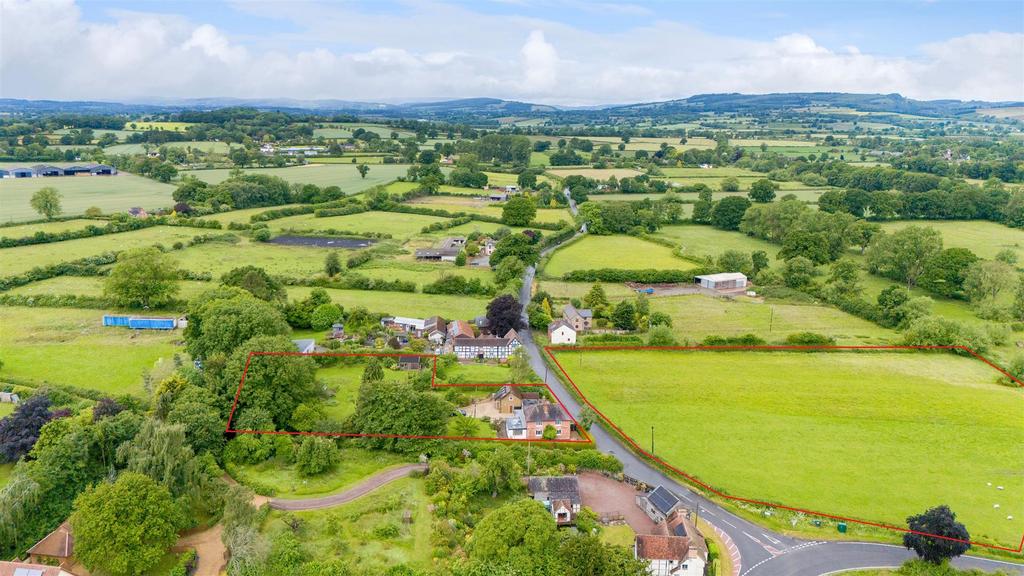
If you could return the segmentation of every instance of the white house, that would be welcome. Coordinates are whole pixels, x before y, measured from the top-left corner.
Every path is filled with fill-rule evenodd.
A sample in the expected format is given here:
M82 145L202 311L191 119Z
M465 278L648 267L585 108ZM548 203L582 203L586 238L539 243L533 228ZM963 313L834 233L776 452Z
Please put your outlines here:
M736 272L720 273L696 276L694 280L702 287L714 290L736 290L745 288L748 282L747 278L744 274Z
M553 344L575 344L577 332L570 323L570 322L564 319L560 319L549 324L548 331L549 341Z
M648 573L652 576L703 576L706 563L706 554L687 537L646 534L640 534L635 537L634 553L637 559L648 561Z

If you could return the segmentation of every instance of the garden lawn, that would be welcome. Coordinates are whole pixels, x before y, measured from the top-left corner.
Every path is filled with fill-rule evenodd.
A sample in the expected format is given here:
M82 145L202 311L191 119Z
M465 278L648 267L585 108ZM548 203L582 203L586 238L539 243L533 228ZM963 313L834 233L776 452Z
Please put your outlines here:
M119 233L57 242L0 249L0 274L7 277L20 274L38 266L45 266L98 255L108 252L151 246L158 243L170 248L177 241L186 242L196 236L218 232L194 228L174 226L156 226L154 227Z
M897 344L900 336L895 332L832 307L810 304L763 303L742 297L731 300L697 294L680 296L654 297L649 299L651 310L668 314L673 320L673 333L680 342L698 342L711 335L738 336L751 333L769 342L782 343L788 335L803 332L814 332L832 337L840 344Z
M696 267L693 263L674 256L670 248L629 236L599 236L589 235L555 251L542 271L545 277L560 277L573 270L606 268L629 269L644 269L687 270Z
M125 328L101 326L103 310L86 310L63 308L0 307L0 348L3 352L4 374L12 378L30 380L36 383L66 384L103 391L112 395L130 393L140 395L143 391L143 373L149 371L157 382L173 370L173 355L185 353L176 343L182 339L181 331L135 331Z
M302 477L293 465L281 463L277 457L256 465L230 465L229 473L240 483L250 485L257 493L266 494L270 488L276 498L304 498L327 495L336 492L343 491L357 484L367 477L384 470L415 461L406 457L382 451L373 451L347 445L340 449L340 462L334 471L311 477ZM292 437L297 447L302 442L303 437Z
M1002 250L1009 249L1016 254L1019 262L1024 263L1024 229L1018 229L992 222L976 220L977 221L903 221L882 223L882 229L890 233L908 226L920 226L932 228L940 232L943 238L944 248L968 248L981 258L992 259Z
M66 177L5 179L0 181L0 222L18 222L40 219L40 215L30 205L31 196L43 187L54 187L62 196L61 203L63 215L81 215L91 206L99 207L104 213L125 212L131 207L140 206L148 210L173 206L172 192L175 186L123 172L113 176Z
M74 219L69 220L50 222L42 222L4 227L0 227L0 237L16 239L34 235L39 232L48 233L58 233L83 229L90 225L101 227L105 226L107 222L103 220L85 219Z
M470 319L483 314L490 299L481 297L376 291L325 289L334 302L342 305L347 309L358 306L362 306L373 312L395 315L424 318L436 315L441 316L447 320L458 319ZM289 299L304 299L313 288L303 287L287 287Z
M265 174L279 177L291 183L312 184L322 186L338 185L346 194L353 194L379 184L385 184L401 176L407 175L408 165L393 164L372 166L365 179L361 177L357 170L357 164L307 164L309 165L279 168L261 168L245 169L246 174ZM215 184L227 179L230 175L231 169L203 170L186 171L181 174L193 175L211 184Z
M422 228L431 224L448 221L448 218L415 214L405 214L386 212L371 211L355 214L318 218L311 214L292 216L268 222L272 229L279 232L287 229L300 230L325 230L332 229L360 233L377 232L391 234L394 238L406 239L420 233Z
M367 573L384 574L390 566L404 564L415 570L429 570L432 566L432 515L428 507L430 502L424 491L422 479L402 478L354 501L330 509L291 513L303 521L303 531L300 539L304 551L311 559L323 561L335 558L351 559ZM272 535L291 530L282 520L285 513L272 511L262 530ZM411 511L412 524L402 522L405 510Z
M332 420L340 422L354 413L362 374L365 368L364 363L349 365L337 365L318 369L317 374L317 379L322 382L334 393L334 397L324 402L326 415ZM322 336L318 334L310 337Z
M950 505L977 541L1016 547L1024 526L1024 390L996 384L996 372L978 360L944 353L854 352L816 353L784 352L606 351L558 354L558 359L591 402L644 446L653 425L658 456L731 495L768 500L827 513L903 525L906 517L941 503Z
M511 372L507 366L502 364L474 363L458 363L445 369L439 361L438 368L438 381L453 383L492 383L501 384L508 383L511 377ZM488 391L493 392L494 388Z
M604 543L614 545L628 547L632 546L635 541L635 533L631 527L627 524L601 526L600 538Z

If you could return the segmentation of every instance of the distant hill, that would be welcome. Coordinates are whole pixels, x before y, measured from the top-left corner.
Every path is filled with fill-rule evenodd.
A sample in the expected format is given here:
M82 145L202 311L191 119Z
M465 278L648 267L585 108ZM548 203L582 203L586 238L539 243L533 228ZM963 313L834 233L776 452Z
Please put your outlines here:
M155 100L149 103L0 99L0 113L30 114L79 113L106 114L132 114L243 107L299 113L346 113L385 117L437 119L464 121L522 115L584 115L589 118L600 117L687 114L706 112L752 112L795 109L816 106L847 108L864 112L895 113L937 117L945 117L969 114L981 109L994 109L1024 105L1020 102L995 102L948 100L915 100L896 94L861 94L821 92L817 93L737 94L704 94L676 100L597 107L571 108L493 98L471 98L451 100L423 101L393 104L332 99L308 100L283 98L257 99L228 98L168 99Z

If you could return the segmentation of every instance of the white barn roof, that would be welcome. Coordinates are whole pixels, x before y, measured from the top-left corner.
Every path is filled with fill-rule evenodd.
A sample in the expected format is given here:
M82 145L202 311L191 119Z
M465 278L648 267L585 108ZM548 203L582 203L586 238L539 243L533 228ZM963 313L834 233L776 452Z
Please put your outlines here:
M696 279L708 280L714 282L721 282L733 280L746 280L747 278L744 274L736 272L731 272L729 273L720 273L705 275L695 276Z

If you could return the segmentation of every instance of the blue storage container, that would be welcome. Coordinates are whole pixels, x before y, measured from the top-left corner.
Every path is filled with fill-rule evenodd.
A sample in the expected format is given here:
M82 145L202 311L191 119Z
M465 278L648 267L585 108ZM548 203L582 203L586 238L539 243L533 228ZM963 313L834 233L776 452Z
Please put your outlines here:
M145 329L168 330L172 330L176 327L176 322L174 318L131 318L129 321L128 327L134 329Z
M129 326L130 321L130 317L126 316L112 315L103 315L103 326L118 326L125 327Z

